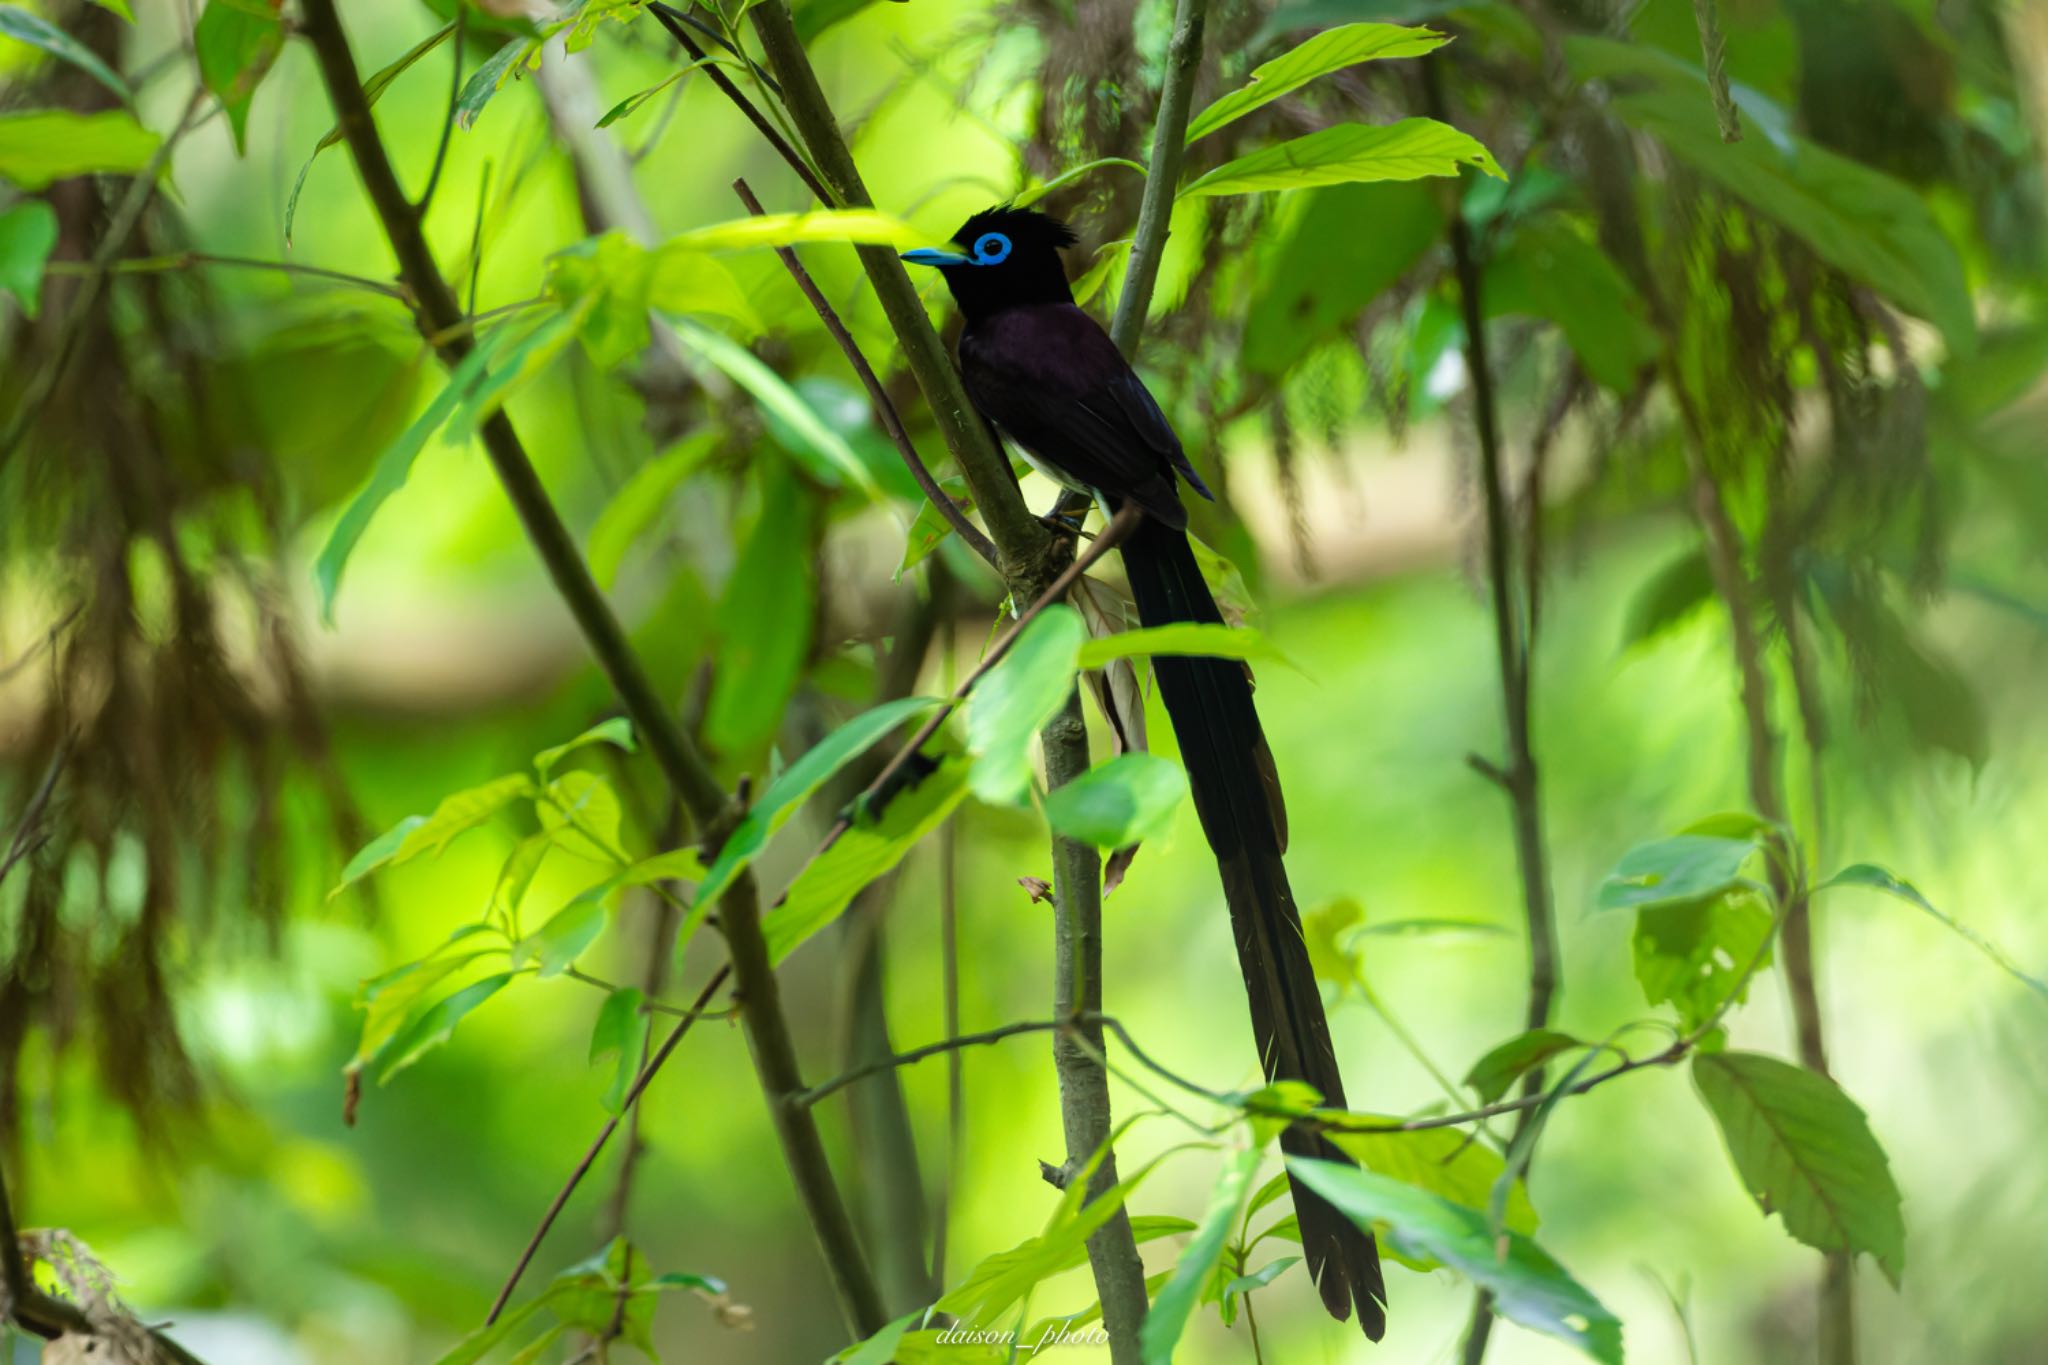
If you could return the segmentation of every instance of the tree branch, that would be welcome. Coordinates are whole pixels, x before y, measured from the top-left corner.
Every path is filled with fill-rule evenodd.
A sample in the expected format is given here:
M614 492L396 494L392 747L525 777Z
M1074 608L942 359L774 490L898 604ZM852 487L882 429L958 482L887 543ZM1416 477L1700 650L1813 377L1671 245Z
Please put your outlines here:
M1448 217L1448 234L1465 332L1465 352L1479 452L1487 566L1507 752L1504 769L1470 755L1467 760L1508 795L1529 947L1529 968L1523 1028L1534 1031L1549 1024L1557 991L1557 936L1541 817L1540 787L1531 734L1531 643L1539 586L1533 572L1516 575L1514 549L1517 531L1510 508L1492 364L1485 326L1482 262L1461 205L1454 201ZM1492 1298L1483 1292L1477 1296L1463 1351L1464 1365L1478 1365L1486 1351L1493 1319ZM1421 71L1426 111L1440 122L1450 122L1440 59L1423 59ZM1529 1107L1518 1110L1517 1135L1525 1129L1545 1089L1546 1068L1539 1066L1526 1073L1521 1089ZM1522 533L1532 542L1542 510L1531 503Z
M718 903L752 1057L783 1151L849 1328L863 1338L884 1326L882 1305L810 1113L783 1101L804 1087L759 920L758 892L751 876L741 875ZM501 408L488 416L480 428L487 454L552 580L628 715L708 847L716 847L738 812L654 689ZM464 317L455 296L437 267L375 127L333 0L304 0L303 31L313 45L337 120L402 272L420 305L422 331L445 332ZM449 335L437 348L443 363L457 364L473 346L467 335Z
M1135 353L1148 311L1169 230L1184 154L1193 88L1201 64L1207 0L1176 0L1174 27L1168 50L1150 163L1126 275L1109 334L1128 359Z
M620 1124L622 1115L636 1113L639 1097L699 1017L705 1013L713 996L729 977L730 966L720 966L700 992L690 1011L681 1018L639 1071L621 1103L620 1114L607 1119L585 1153L548 1206L485 1317L485 1326L495 1323L502 1314L526 1269L572 1194L581 1183Z
M776 247L775 252L849 362L867 393L878 420L891 439L916 483L969 549L993 567L999 567L995 547L932 476L910 440L894 404L859 347L792 248ZM733 188L751 215L760 216L766 211L743 178L734 181Z

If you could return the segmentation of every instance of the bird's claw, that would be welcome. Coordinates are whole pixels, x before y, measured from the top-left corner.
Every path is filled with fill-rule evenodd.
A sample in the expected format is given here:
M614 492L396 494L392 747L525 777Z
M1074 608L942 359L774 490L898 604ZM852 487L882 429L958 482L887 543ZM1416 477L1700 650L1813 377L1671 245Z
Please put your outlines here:
M1055 535L1077 540L1087 538L1081 518L1067 516L1056 510L1045 514L1038 519L1043 526Z

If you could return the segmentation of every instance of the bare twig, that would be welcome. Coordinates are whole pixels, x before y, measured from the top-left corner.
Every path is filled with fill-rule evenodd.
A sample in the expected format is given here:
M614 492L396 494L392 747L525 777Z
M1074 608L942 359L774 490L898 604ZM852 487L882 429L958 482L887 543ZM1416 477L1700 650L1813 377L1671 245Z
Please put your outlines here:
M821 202L829 207L835 206L835 199L809 164L715 61L711 60L687 30L698 25L690 17L664 4L656 4L651 7L657 19L691 58L740 111Z
M1556 930L1541 817L1540 788L1531 735L1531 644L1540 586L1533 556L1540 506L1527 507L1528 524L1520 530L1527 558L1518 580L1514 550L1517 533L1508 492L1491 355L1485 329L1482 264L1468 221L1455 202L1449 215L1448 234L1465 332L1465 350L1479 450L1485 545L1507 752L1504 767L1473 756L1467 760L1508 795L1529 945L1529 970L1523 1028L1531 1031L1548 1025L1558 987ZM1483 1292L1476 1299L1463 1353L1464 1365L1478 1365L1485 1355L1493 1318L1491 1297ZM1423 97L1429 114L1441 122L1450 121L1439 59L1422 62ZM1538 1066L1523 1078L1523 1098L1531 1104L1518 1111L1517 1134L1527 1126L1545 1089L1545 1068Z
M195 251L184 251L168 255L115 261L104 268L104 273L112 275L145 274L179 271L201 266L263 270L326 280L373 292L410 306L412 302L410 294L400 285L306 264ZM46 268L46 274L61 276L88 276L100 269L90 262L52 262Z
M495 1299L485 1319L486 1326L496 1322L502 1314L526 1269L562 1210L620 1124L619 1115L608 1119L548 1206ZM620 1114L634 1113L640 1096L730 974L730 966L720 966L700 992L690 1012L678 1022L641 1069L622 1100Z
M914 447L889 396L863 353L792 248L776 247L775 252L842 351L867 392L876 416L921 490L968 547L991 566L998 565L994 545L967 517L958 504L941 489ZM759 217L766 211L743 178L734 181L733 188L750 213Z
M463 86L464 52L468 8L467 4L457 4L452 37L451 76L447 109L428 180L417 201L416 212L421 219L425 218L429 210L442 173L457 119L457 110Z
M1177 0L1147 178L1126 275L1110 330L1112 338L1127 357L1134 353L1145 322L1169 230L1184 153L1193 89L1201 62L1207 0Z

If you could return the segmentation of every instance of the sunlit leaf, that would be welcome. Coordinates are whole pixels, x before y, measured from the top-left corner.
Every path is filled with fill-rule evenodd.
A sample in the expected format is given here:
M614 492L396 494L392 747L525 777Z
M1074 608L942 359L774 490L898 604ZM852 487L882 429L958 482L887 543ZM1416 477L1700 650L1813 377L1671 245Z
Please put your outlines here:
M701 251L734 250L833 242L881 245L901 250L941 245L925 234L895 218L875 210L866 208L757 215L686 231L668 239L664 246L679 246Z
M1246 85L1221 97L1191 119L1185 139L1190 143L1324 75L1369 60L1421 56L1447 43L1450 38L1433 30L1380 23L1350 23L1315 34L1281 56L1252 69Z
M1766 1214L1778 1213L1791 1236L1822 1251L1868 1252L1896 1287L1905 1266L1905 1233L1900 1197L1883 1150L1871 1132L1862 1110L1828 1077L1767 1056L1727 1051L1693 1055L1693 1080L1719 1126L1743 1183Z
M377 1076L378 1084L385 1084L425 1053L448 1039L462 1019L512 980L514 974L507 972L484 978L461 989L433 1005L408 1024L383 1050Z
M422 856L438 856L454 838L482 824L507 806L534 794L533 780L523 773L504 776L445 797L430 816L409 831L390 859L394 866Z
M341 880L329 893L330 898L394 858L412 832L426 823L427 816L412 815L406 817L367 844L354 855L343 869Z
M64 110L24 110L0 114L0 176L26 191L38 191L54 181L75 176L102 173L118 174L138 172L148 164L161 142L159 135L142 127L129 112L113 110L84 115Z
M592 772L577 770L561 774L549 781L535 804L543 829L552 832L563 851L594 862L611 863L619 859L623 808L616 790L608 780Z
M1506 1168L1501 1154L1454 1128L1428 1128L1395 1132L1327 1132L1327 1140L1366 1169L1484 1214L1489 1207L1497 1184ZM1539 1222L1521 1179L1512 1184L1504 1210L1504 1226L1517 1233L1532 1234ZM1373 1114L1353 1113L1340 1116L1364 1124L1391 1124L1398 1121ZM1337 1111L1318 1111L1328 1117Z
M1287 662L1285 656L1262 634L1254 629L1205 623L1183 622L1120 632L1109 636L1092 638L1081 645L1077 657L1078 666L1085 669L1100 668L1113 659L1157 655L1194 656L1236 660L1265 660Z
M565 756L587 746L601 744L613 746L630 754L638 751L630 718L617 716L598 723L567 742L543 750L535 756L534 766L543 777Z
M1463 165L1475 166L1490 175L1504 176L1491 153L1471 136L1432 119L1411 118L1386 126L1343 123L1250 153L1206 173L1180 191L1183 196L1236 194L1346 183L1417 179L1436 176L1455 176Z
M1719 1011L1732 994L1737 1002L1746 997L1752 968L1767 965L1773 917L1767 898L1754 887L1735 885L1699 898L1648 905L1639 910L1632 945L1635 972L1649 1004L1672 1003L1688 1030L1702 1026Z

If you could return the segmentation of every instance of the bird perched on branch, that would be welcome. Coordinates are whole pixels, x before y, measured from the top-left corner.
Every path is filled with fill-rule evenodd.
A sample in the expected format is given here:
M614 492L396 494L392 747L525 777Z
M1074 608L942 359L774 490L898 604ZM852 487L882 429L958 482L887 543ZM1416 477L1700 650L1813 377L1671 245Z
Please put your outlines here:
M1147 627L1179 622L1223 624L1185 530L1188 518L1176 484L1211 498L1156 401L1099 324L1075 305L1059 252L1076 241L1066 224L1033 210L998 207L973 216L951 239L958 249L904 252L904 260L940 269L965 318L958 357L967 392L975 407L1042 473L1065 488L1089 495L1111 514L1133 503L1146 514L1120 548L1141 621ZM1282 857L1288 839L1280 788L1243 664L1217 657L1158 656L1153 669L1180 748L1199 817L1219 865L1264 1070L1269 1079L1306 1081L1334 1108L1346 1103L1329 1030ZM1385 1329L1385 1291L1374 1239L1298 1182L1293 1195L1306 1261L1329 1313L1344 1321L1355 1307L1367 1336L1378 1341ZM1283 1151L1342 1161L1327 1139L1296 1127L1281 1136Z

